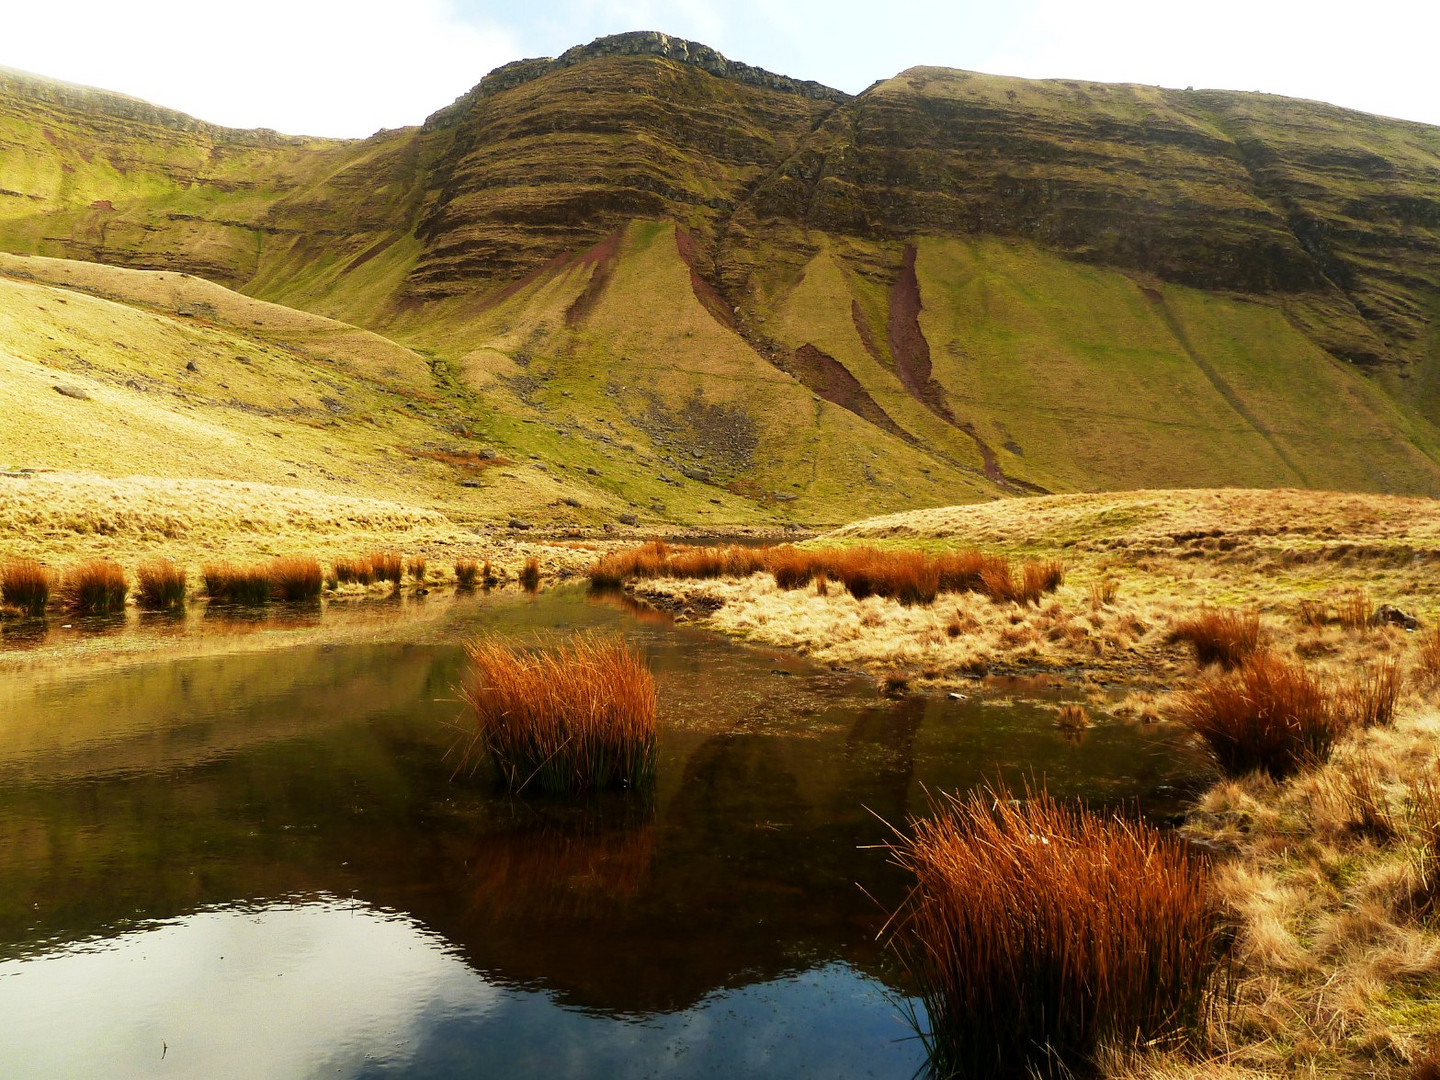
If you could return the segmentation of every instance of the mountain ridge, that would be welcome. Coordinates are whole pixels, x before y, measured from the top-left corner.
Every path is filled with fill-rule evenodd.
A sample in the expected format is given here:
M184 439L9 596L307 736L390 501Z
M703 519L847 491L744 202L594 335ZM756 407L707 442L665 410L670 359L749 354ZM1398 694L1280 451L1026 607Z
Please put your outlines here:
M1018 493L1182 484L1298 484L1440 494L1440 129L1281 98L1069 80L1026 80L915 66L852 97L730 61L696 43L640 31L498 69L424 124L355 140L226 141L205 130L158 129L58 99L0 93L0 250L198 274L251 295L368 328L428 357L431 393L461 394L478 430L507 431L517 453L540 427L558 434L542 450L564 463L572 438L621 447L625 482L606 491L644 511L695 520L713 500L748 499L760 514L830 521L836 499L868 512Z

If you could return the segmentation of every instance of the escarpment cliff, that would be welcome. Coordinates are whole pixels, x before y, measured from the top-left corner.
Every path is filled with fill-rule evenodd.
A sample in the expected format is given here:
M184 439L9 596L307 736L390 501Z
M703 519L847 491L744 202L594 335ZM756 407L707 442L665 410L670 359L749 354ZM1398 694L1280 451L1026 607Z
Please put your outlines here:
M810 513L839 497L873 510L1036 490L1227 483L1440 492L1440 130L1290 98L1062 80L1032 81L921 66L850 95L739 63L696 43L644 31L501 67L420 126L349 141L234 132L113 95L0 72L0 250L198 274L259 297L360 324L425 351L444 392L467 387L492 417L522 417L565 439L590 439L637 456L625 469L663 482L657 503L704 508L718 489L777 514ZM742 457L713 453L715 416L746 438Z

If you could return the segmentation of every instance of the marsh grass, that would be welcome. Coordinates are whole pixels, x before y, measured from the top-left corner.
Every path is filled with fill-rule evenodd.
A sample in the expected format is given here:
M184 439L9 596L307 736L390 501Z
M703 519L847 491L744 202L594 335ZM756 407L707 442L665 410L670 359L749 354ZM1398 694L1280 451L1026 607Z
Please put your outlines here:
M1176 714L1204 740L1219 766L1230 776L1240 776L1258 769L1278 781L1306 766L1328 760L1334 744L1353 722L1321 679L1302 664L1286 662L1270 652L1254 652L1233 672L1211 676L1177 695Z
M378 551L370 554L368 558L372 577L375 582L389 582L398 587L403 581L404 566L401 554L392 551Z
M1062 730L1071 731L1081 731L1091 727L1091 720L1086 710L1082 705L1074 703L1068 703L1061 706L1057 715L1056 726Z
M187 589L187 572L169 559L157 558L141 564L137 569L137 581L136 594L139 605L149 610L165 610L183 606Z
M76 565L66 573L61 591L62 601L67 609L81 614L102 614L123 609L128 591L128 584L123 568L113 560L93 559Z
M314 600L320 596L324 583L323 569L317 559L307 556L278 558L272 562L269 569L274 595L280 600L294 602Z
M658 733L657 700L653 677L643 658L618 637L579 635L549 650L525 652L497 638L483 638L466 647L470 665L460 692L473 714L475 729L464 758L472 772L483 759L493 763L508 790L559 793L608 788L635 788L653 781Z
M484 587L491 588L500 583L500 578L497 572L493 569L489 560L485 560L482 567L481 574L481 580Z
M370 585L374 580L374 575L369 558L344 557L337 557L332 562L332 571L338 582L366 585Z
M1392 726L1401 688L1401 672L1398 660L1388 659L1373 665L1365 665L1339 688L1338 705L1351 722L1363 728Z
M227 562L206 564L202 568L202 578L206 594L212 602L248 605L261 605L271 602L274 587L271 564L257 564L246 567L239 567Z
M538 558L530 555L526 560L518 576L518 580L522 587L528 591L533 592L537 590L540 582L540 572Z
M423 584L426 578L428 566L428 561L425 556L421 555L412 557L409 564L409 572L412 580L418 584Z
M1197 661L1202 665L1218 664L1227 669L1234 669L1259 650L1260 636L1259 616L1257 612L1207 608L1176 625L1171 636L1175 641L1188 641L1193 647Z
M1208 1011L1211 977L1227 943L1205 867L1177 841L1147 825L1060 806L1042 789L1017 800L1002 786L934 800L930 812L890 846L895 861L916 878L910 897L887 926L889 940L916 979L925 1011L914 1016L936 1076L984 1077L1084 1070L1102 1043L1173 1043L1200 1026Z
M1349 630L1364 630L1370 628L1374 610L1373 602L1367 590L1363 588L1357 588L1348 593L1339 604L1336 617L1341 626Z
M803 549L788 545L753 549L737 545L691 548L653 540L634 549L606 554L591 567L590 579L597 586L618 586L637 579L745 577L768 571L780 589L797 590L816 582L817 595L828 595L830 583L840 584L856 600L874 596L896 600L905 606L930 605L941 592L977 592L997 601L1033 604L1063 583L1064 569L1060 560L1029 560L1016 570L1007 558L969 549L934 555L916 549L885 549L869 546L839 548Z
M31 616L43 615L50 598L52 584L51 573L36 559L10 559L0 566L0 601Z
M1112 578L1108 577L1090 585L1090 605L1093 610L1099 610L1113 604L1118 595L1118 582Z
M474 559L456 559L454 570L457 586L463 588L473 588L479 576L480 569L479 565Z
M1416 681L1429 689L1440 685L1440 624L1433 629L1424 634L1418 647L1417 664L1415 670Z

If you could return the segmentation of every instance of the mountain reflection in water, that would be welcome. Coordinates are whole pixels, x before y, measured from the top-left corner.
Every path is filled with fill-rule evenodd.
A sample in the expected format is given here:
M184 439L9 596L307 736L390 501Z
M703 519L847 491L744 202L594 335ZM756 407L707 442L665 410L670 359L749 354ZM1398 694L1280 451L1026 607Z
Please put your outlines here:
M906 884L877 845L934 790L966 787L997 773L1044 775L1055 793L1166 811L1200 774L1199 762L1170 728L1100 723L1079 744L1064 740L1045 709L918 698L880 702L869 682L655 620L638 622L619 605L564 588L532 598L503 593L455 601L406 640L353 641L162 662L63 676L19 672L7 680L0 738L0 1006L13 1021L0 1034L0 1074L29 1076L151 1076L164 1043L167 1076L451 1075L487 1064L509 1075L912 1075L921 1050L897 1015L906 984L875 936ZM572 802L503 797L484 779L454 778L461 640L482 629L530 637L588 627L616 627L642 647L655 667L666 725L655 790Z

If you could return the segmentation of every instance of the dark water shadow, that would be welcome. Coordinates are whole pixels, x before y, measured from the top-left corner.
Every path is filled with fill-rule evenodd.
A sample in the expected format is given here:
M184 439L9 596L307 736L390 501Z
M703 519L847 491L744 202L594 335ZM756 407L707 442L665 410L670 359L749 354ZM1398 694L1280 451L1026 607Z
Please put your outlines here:
M49 624L45 616L35 616L0 620L0 647L19 650L33 649L44 643L49 632Z

